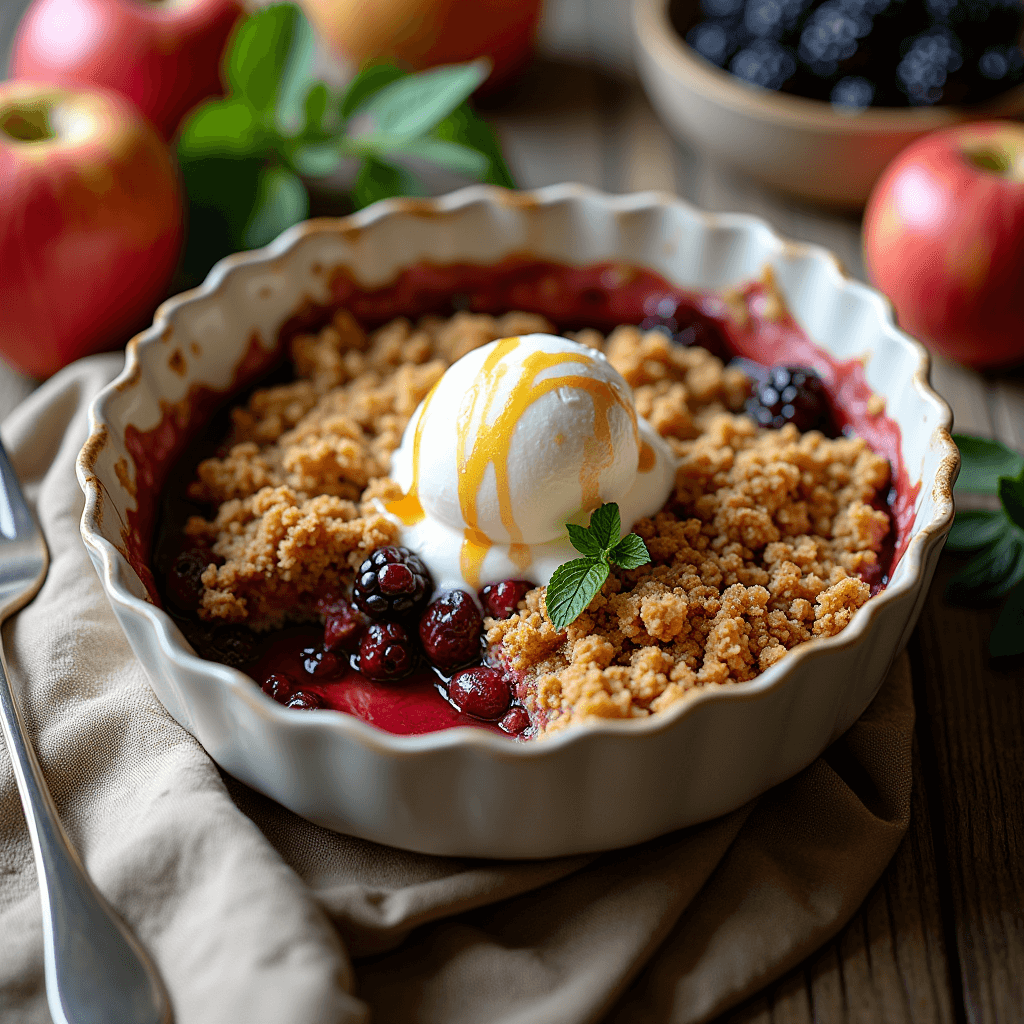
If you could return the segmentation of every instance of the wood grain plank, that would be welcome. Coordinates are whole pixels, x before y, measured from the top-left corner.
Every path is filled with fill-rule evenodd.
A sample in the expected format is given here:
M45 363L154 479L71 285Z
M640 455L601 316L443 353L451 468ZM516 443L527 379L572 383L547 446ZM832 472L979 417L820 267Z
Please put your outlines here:
M564 181L574 181L600 188L604 185L605 153L605 128L599 100L597 73L587 68L538 59L507 103L486 115L500 135L509 164L520 188L533 188Z
M947 853L955 932L967 1020L974 1022L1018 1021L1024 1018L1024 882L1020 871L1024 858L1024 729L1024 667L1019 660L1009 664L994 664L983 655L997 609L947 605L941 597L946 581L959 563L944 557L911 648L919 684L918 714L926 722L938 786L941 839Z

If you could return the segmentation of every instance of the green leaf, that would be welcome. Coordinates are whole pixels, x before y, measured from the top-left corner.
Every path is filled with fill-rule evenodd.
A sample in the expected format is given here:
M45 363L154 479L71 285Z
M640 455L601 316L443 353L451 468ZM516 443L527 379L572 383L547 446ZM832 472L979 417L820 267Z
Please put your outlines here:
M336 133L334 126L328 124L328 115L331 103L331 91L324 82L316 82L307 92L304 103L304 124L301 137L304 141L311 143L321 143L331 141Z
M295 16L292 22L287 58L279 78L275 118L278 128L286 135L294 136L302 131L306 122L306 104L307 96L314 84L312 73L315 45L313 30L299 8L293 7Z
M213 156L239 159L267 155L274 140L254 116L252 109L242 100L235 97L208 101L192 113L182 126L177 145L179 163L183 166L191 162Z
M961 453L962 464L954 491L997 495L1000 476L1019 477L1024 470L1024 458L1001 443L997 441L965 435L954 435L953 439Z
M476 149L488 159L488 170L481 178L488 183L511 189L516 188L516 184L504 158L498 138L490 125L475 114L467 103L463 103L438 124L435 133L438 137Z
M423 159L457 173L481 180L487 175L490 165L488 157L476 150L460 144L429 136L425 136L407 143L401 147L401 154Z
M243 248L255 248L268 244L287 228L301 221L307 216L309 200L305 187L296 175L284 168L277 167L264 170L259 179L254 203L242 236Z
M1011 589L990 635L989 650L991 657L1010 657L1024 654L1024 582Z
M342 156L334 144L327 142L296 146L288 152L288 161L297 173L309 177L321 177L329 175L338 169L342 160Z
M1024 529L1024 481L1011 477L1005 476L999 478L999 497L1007 516L1019 528Z
M305 20L297 8L290 4L277 4L250 15L242 24L235 35L226 63L226 76L230 90L240 95L259 113L270 111L277 100L290 60L297 25Z
M613 563L625 569L635 569L650 562L651 558L643 539L633 532L625 536L609 551L608 556Z
M352 191L353 202L358 210L382 199L405 195L424 195L424 190L418 178L406 169L369 156L364 159Z
M612 502L601 505L595 509L590 518L589 529L590 533L603 550L608 550L619 541L621 530L621 523L618 505Z
M347 120L373 95L388 85L403 78L408 77L408 73L391 64L382 63L368 66L358 73L350 82L340 104L339 111L341 117Z
M957 512L946 542L946 549L955 552L977 550L995 541L1008 525L1006 517L1001 510L992 511L982 510L966 510Z
M589 529L572 523L567 523L566 526L572 546L583 555L602 558L606 549L598 542Z
M595 558L582 558L573 560L558 567L552 575L546 590L545 601L548 615L557 630L562 631L586 609L609 575L609 566L604 560Z
M1024 579L1024 533L1011 526L994 543L987 547L950 580L945 594L950 601L967 602L994 600L1003 596Z
M486 62L477 62L442 66L397 80L372 95L359 109L359 113L368 115L374 125L367 134L351 140L363 151L383 153L399 150L410 141L431 131L470 95L487 76Z

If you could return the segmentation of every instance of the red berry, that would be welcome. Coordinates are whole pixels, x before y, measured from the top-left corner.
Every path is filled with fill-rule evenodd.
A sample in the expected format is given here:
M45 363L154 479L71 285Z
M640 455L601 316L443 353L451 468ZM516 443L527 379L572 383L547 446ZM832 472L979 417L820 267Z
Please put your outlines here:
M510 579L485 586L479 593L486 614L497 619L506 619L516 612L518 604L535 585L528 581Z
M485 720L492 721L500 719L509 708L511 701L511 692L508 680L503 673L496 669L483 666L478 666L458 672L453 678L449 687L449 697L458 709L470 715Z
M352 652L358 647L361 634L369 622L360 610L348 602L338 602L326 616L323 646L328 651L342 650Z
M428 598L433 586L429 572L419 557L404 547L386 546L375 550L360 566L353 588L353 599L361 610L377 620L409 615L419 610Z
M481 652L482 617L472 597L464 591L456 590L443 595L429 605L419 623L419 635L426 654L431 663L443 671L448 672L479 659Z
M318 646L304 648L299 654L306 672L316 677L326 677L337 674L344 666L343 662L333 653Z
M295 693L284 702L286 707L303 710L310 710L319 709L324 707L324 700L319 694L309 691L300 690Z
M261 687L264 693L282 703L287 700L295 684L294 678L285 673L273 673L265 680Z
M518 706L514 706L500 719L499 726L502 730L511 735L518 735L527 729L530 723L528 714L524 708Z
M373 623L364 632L360 643L358 659L359 671L369 679L380 682L394 681L410 674L416 666L416 656L413 642L404 628L399 623Z

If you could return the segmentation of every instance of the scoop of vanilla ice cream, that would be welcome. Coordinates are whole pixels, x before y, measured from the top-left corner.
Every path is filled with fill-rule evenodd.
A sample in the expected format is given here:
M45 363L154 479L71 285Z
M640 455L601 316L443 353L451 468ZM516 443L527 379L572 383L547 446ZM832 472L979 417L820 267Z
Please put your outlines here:
M393 458L392 475L410 497L388 507L404 521L403 542L422 555L440 586L477 586L514 575L545 584L554 568L575 555L567 540L566 521L586 524L593 509L605 502L618 502L624 526L659 509L666 499L674 478L674 459L662 439L637 417L629 385L598 351L558 336L538 334L499 340L471 352L452 365L414 415Z

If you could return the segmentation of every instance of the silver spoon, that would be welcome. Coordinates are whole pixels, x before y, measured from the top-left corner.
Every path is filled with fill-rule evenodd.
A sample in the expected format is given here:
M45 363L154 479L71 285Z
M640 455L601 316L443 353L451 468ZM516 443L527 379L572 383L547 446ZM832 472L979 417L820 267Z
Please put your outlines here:
M61 825L36 756L28 740L9 681L7 665L0 642L0 726L9 751L35 854L42 908L46 989L53 1024L169 1024L172 1018L169 999L153 963L91 882ZM26 503L15 474L0 443L0 624L30 601L39 590L48 570L48 550L42 534Z

